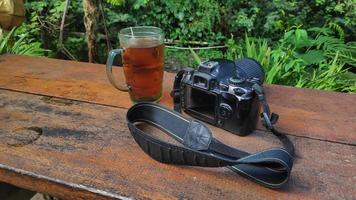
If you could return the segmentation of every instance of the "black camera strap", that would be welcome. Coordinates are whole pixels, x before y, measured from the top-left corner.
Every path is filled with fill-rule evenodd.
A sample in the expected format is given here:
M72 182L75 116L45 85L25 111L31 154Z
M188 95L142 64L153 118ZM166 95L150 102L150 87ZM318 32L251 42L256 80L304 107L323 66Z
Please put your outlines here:
M256 83L253 86L254 90L257 95L262 107L263 112L262 110L261 116L262 122L266 129L272 132L282 143L284 147L290 154L290 155L294 156L294 146L293 144L286 135L278 130L273 126L277 121L279 117L278 114L270 112L269 106L265 97L265 95L264 90L262 86Z
M195 120L190 120L178 113L153 103L138 103L129 109L127 113L128 126L132 135L143 151L156 160L163 163L209 167L221 167L226 166L233 171L267 187L274 188L280 188L288 181L293 164L293 157L285 148L273 148L252 154L242 151L226 145L214 138L211 132L206 125L199 121ZM157 127L183 145L179 146L162 140L144 131L136 124L140 122L144 122Z
M173 98L174 110L180 113L181 113L181 102L180 98L181 98L180 92L181 88L181 81L184 75L185 74L190 71L188 69L184 69L182 70L181 70L176 74L173 86L173 90L171 92L171 97Z

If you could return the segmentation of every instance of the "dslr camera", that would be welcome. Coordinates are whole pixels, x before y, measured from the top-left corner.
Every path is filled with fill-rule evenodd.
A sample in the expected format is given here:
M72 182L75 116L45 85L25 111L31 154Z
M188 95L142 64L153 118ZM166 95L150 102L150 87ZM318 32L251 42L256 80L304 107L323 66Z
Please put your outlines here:
M233 61L222 59L218 59L205 61L200 64L197 70L189 69L182 70L177 74L172 93L175 105L175 110L180 112L181 108L188 114L198 119L219 127L238 135L247 135L255 129L259 116L260 107L259 98L256 92L256 86L262 86L264 79L264 72L262 67L256 60L248 58L243 58Z

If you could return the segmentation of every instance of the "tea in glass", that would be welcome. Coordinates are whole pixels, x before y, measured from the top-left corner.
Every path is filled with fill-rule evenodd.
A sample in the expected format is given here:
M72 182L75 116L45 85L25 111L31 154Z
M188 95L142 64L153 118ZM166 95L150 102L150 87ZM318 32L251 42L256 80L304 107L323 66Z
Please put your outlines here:
M119 36L121 48L113 50L110 52L107 63L107 74L110 81L118 90L128 90L132 101L136 102L151 101L159 101L162 95L162 87L164 67L164 48L163 39L164 37L161 29L154 27L142 26L144 27L131 27L121 30ZM119 85L113 77L112 72L112 64L115 57L121 53L123 64L123 69L126 81L126 86Z

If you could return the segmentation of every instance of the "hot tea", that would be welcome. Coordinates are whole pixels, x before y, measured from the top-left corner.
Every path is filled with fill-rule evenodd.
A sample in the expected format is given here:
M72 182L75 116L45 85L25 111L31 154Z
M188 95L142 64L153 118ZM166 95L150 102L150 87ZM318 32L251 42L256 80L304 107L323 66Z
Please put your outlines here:
M130 38L122 55L124 63L124 71L127 85L130 91L130 95L131 99L135 102L144 101L152 101L159 100L162 94L163 66L164 68L164 44L157 40L153 38Z

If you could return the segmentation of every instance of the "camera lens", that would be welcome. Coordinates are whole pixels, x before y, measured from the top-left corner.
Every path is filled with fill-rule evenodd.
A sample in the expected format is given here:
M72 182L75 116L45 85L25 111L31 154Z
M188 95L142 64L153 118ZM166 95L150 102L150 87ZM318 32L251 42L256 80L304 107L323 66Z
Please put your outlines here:
M265 75L264 71L262 67L256 60L249 58L242 58L244 59L235 60L234 62L237 68L237 74L241 75L239 76L243 76L247 79L254 79L252 78L258 79L257 83L262 84L264 81Z

